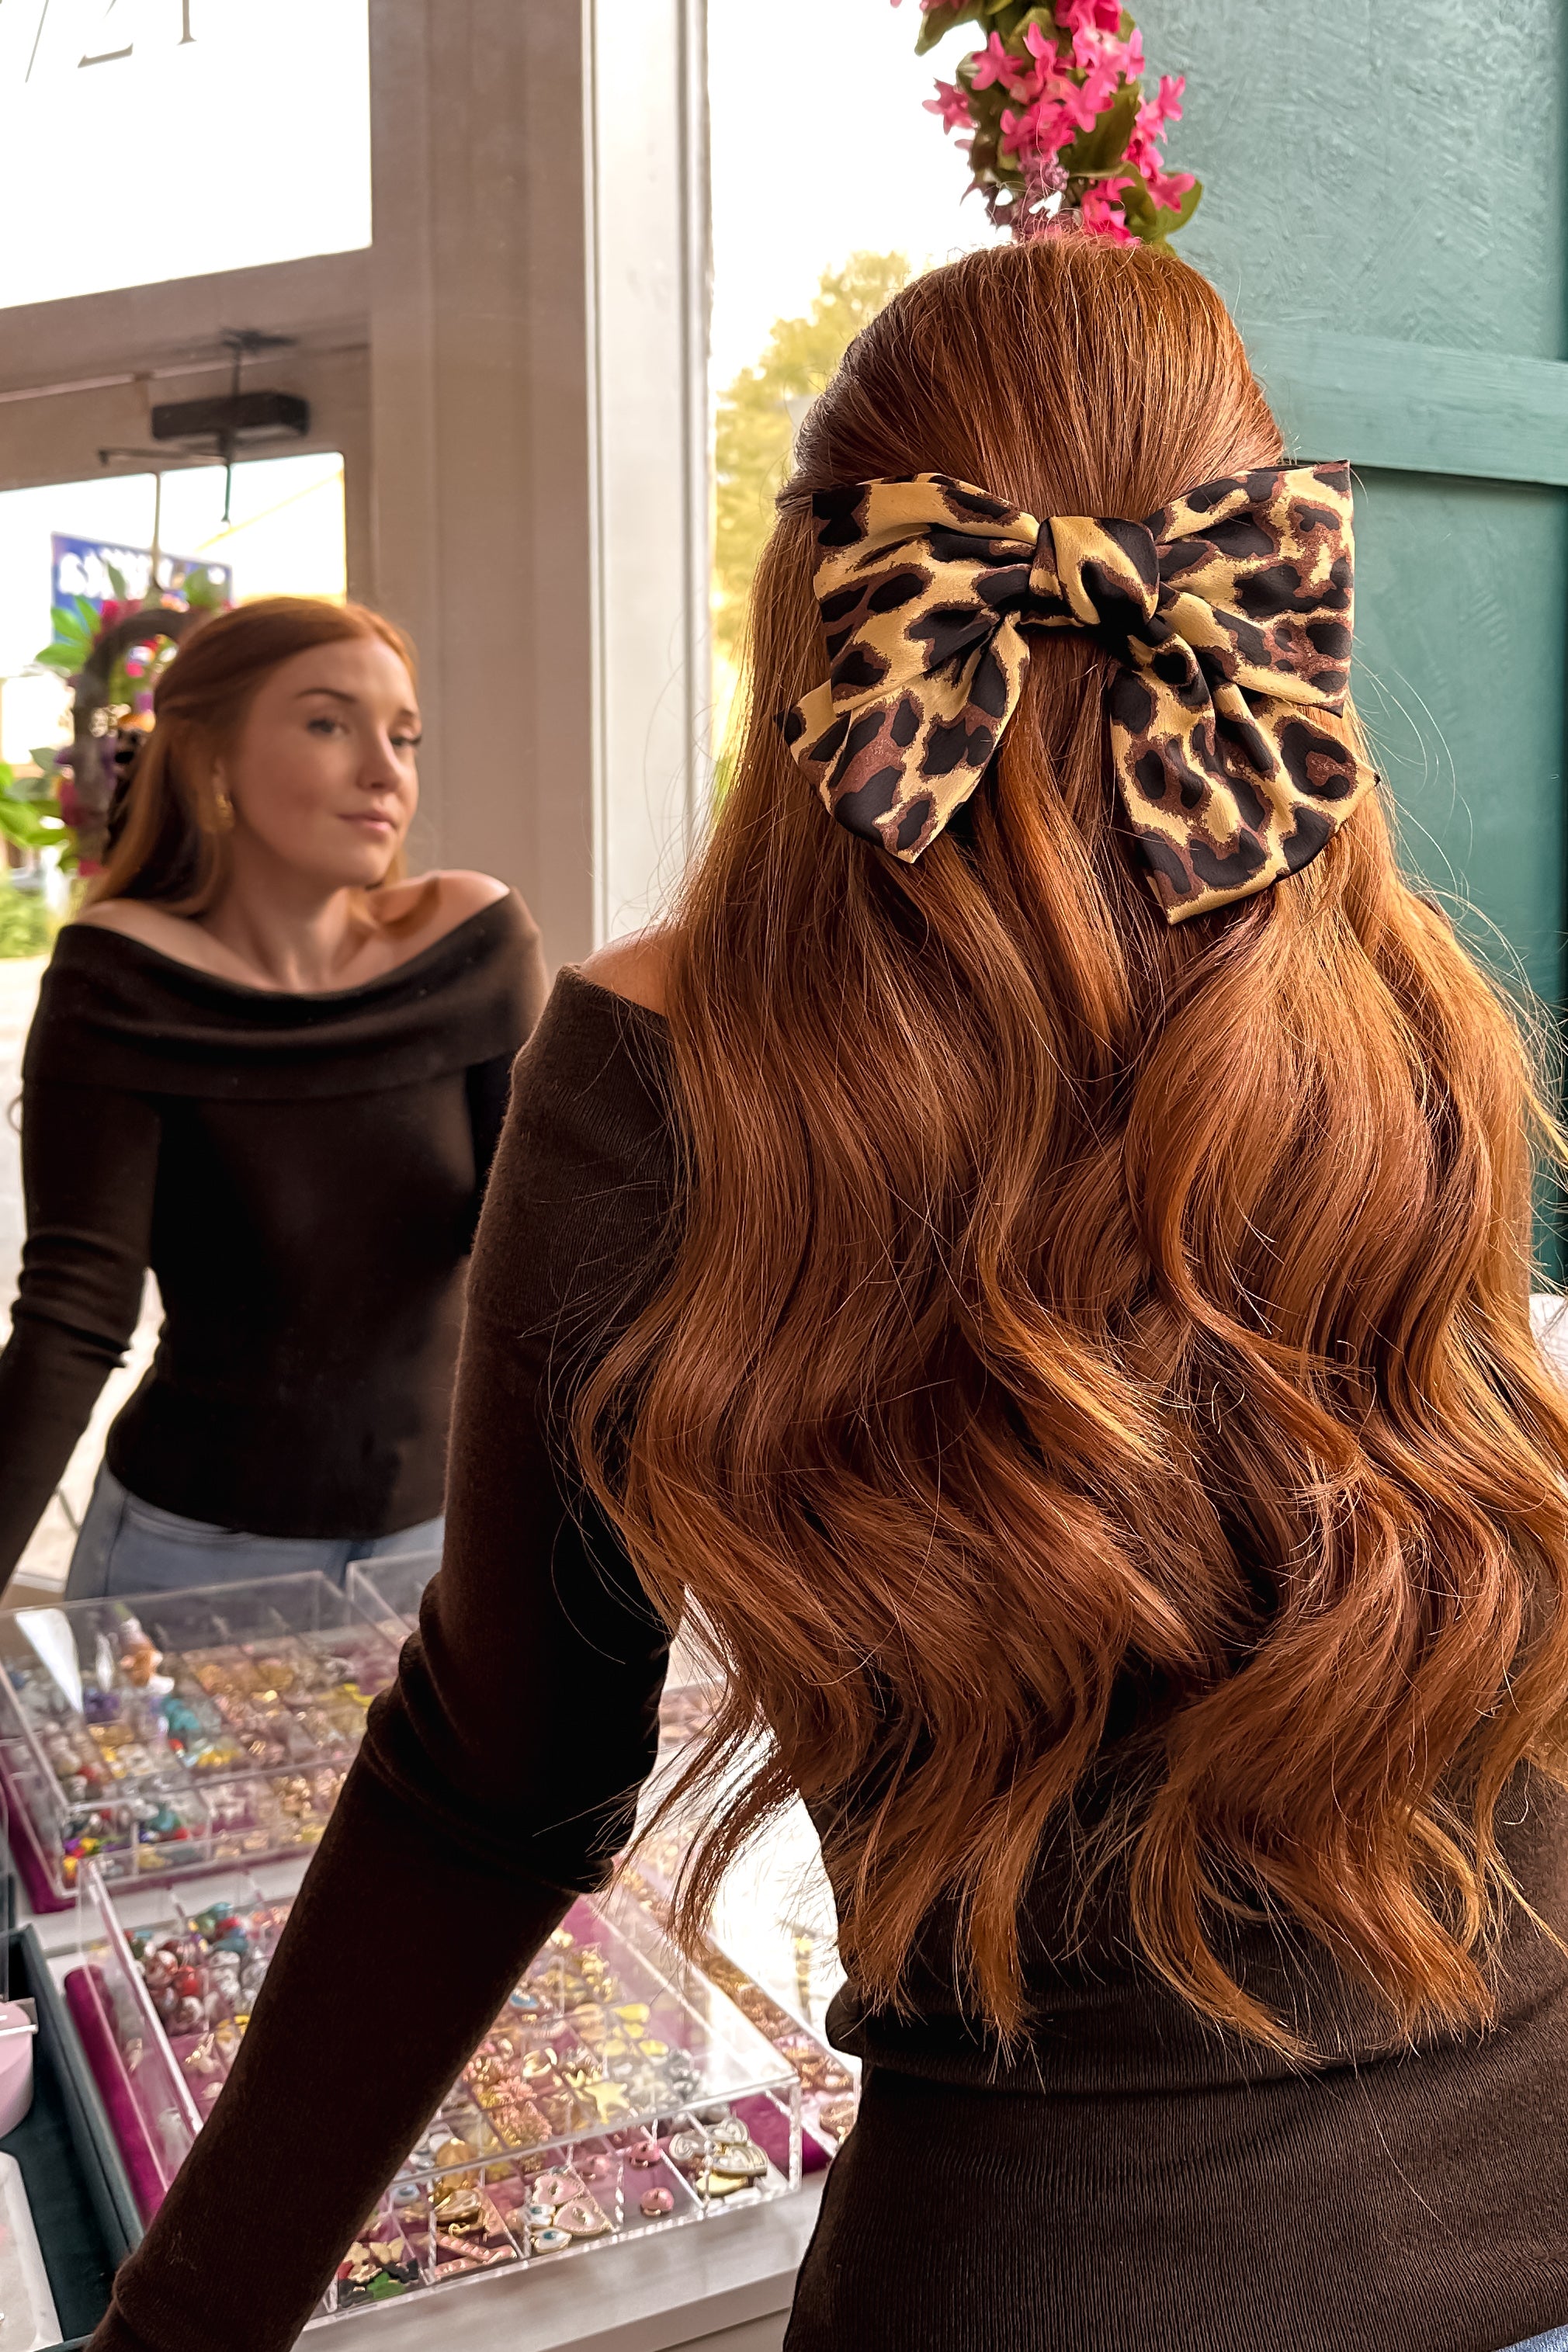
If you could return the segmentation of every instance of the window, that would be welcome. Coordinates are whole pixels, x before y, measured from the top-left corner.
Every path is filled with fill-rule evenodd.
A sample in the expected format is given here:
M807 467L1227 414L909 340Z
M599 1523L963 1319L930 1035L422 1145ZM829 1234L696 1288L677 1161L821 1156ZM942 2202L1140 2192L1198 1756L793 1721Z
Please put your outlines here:
M238 600L279 593L342 596L345 583L342 460L330 453L247 462L235 467L229 524L223 523L224 469L203 467L163 475L161 499L152 476L118 476L0 493L0 761L24 765L35 748L62 741L69 732L67 692L57 675L32 670L34 658L51 635L50 612L58 562L59 588L96 602L112 592L104 566L113 562L133 595L142 588L153 539L166 558L228 568L232 595Z
M5 152L5 235L0 240L0 307L43 301L367 246L371 237L368 0L22 0L0 5L0 113Z
M751 571L771 522L773 497L787 469L794 431L854 331L909 274L995 239L978 197L965 198L966 163L925 102L979 37L966 25L923 58L915 55L919 0L896 12L877 0L795 0L787 12L759 11L753 0L708 0L713 236L713 292L710 383L715 409L714 742L722 746Z

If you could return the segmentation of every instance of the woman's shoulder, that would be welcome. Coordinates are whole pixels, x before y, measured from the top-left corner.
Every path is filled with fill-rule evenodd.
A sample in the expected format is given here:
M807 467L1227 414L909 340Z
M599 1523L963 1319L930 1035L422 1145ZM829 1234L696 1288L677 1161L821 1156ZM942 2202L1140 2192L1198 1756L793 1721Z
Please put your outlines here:
M221 968L212 953L214 944L197 923L152 901L118 898L91 904L80 909L62 930L61 940L68 939L71 933L90 930L112 932L181 961L218 973Z
M666 994L676 935L669 926L652 927L596 950L574 969L578 978L653 1013L663 1014L666 1009Z
M664 1127L668 1116L668 1050L663 1011L664 976L670 950L669 934L651 931L596 950L578 965L563 965L541 1018L517 1066L512 1096L515 1117L524 1124L560 1122L568 1106L567 1128L584 1118L592 1130L646 1132Z
M374 895L377 918L387 929L406 929L430 941L489 908L508 901L528 927L532 928L526 908L508 884L487 873L466 869L437 869L384 887Z
M392 979L401 966L425 955L480 916L493 914L487 929L496 945L531 949L538 938L537 926L518 895L497 877L476 871L441 868L390 886L374 894L374 927L342 978L342 992ZM271 985L201 922L149 901L118 898L86 906L60 934L109 931L209 978L250 988Z

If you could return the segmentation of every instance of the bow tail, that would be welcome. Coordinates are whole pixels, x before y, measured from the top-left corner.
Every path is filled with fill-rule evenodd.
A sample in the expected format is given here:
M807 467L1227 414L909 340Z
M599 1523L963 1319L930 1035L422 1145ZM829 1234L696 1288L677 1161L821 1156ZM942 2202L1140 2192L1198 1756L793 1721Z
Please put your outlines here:
M1010 621L1005 621L960 664L931 672L915 667L881 682L874 691L836 703L830 687L823 686L805 696L785 723L795 757L838 824L911 864L979 785L1003 728L1016 709L1028 665L1027 644Z
M1181 692L1157 690L1141 698L1110 689L1111 735L1119 787L1155 898L1169 922L1180 921L1252 895L1308 864L1322 849L1375 777L1350 749L1342 715L1327 708L1306 709L1300 701L1245 691L1229 679L1202 688L1195 663ZM1147 721L1135 729L1124 723L1128 713L1142 717ZM1139 684L1149 689L1154 683L1144 671Z

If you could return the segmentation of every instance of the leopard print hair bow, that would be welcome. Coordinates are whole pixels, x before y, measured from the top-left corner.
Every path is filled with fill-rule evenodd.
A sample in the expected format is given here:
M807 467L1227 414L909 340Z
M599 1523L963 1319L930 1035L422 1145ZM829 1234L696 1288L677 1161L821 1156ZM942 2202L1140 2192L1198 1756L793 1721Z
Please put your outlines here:
M931 473L819 492L812 501L821 561L815 578L831 675L783 718L784 740L839 823L911 863L975 790L1022 692L1032 631L1084 628L1115 656L1105 697L1116 779L1152 891L1172 924L1261 890L1315 857L1375 779L1333 721L1346 703L1352 624L1352 527L1348 465L1267 468L1205 484L1142 521L1034 516L967 484Z

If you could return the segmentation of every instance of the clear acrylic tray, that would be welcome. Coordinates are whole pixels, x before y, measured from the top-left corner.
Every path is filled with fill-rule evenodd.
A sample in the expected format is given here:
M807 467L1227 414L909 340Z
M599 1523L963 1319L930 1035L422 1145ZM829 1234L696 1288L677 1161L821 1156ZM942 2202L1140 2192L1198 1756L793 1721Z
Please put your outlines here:
M26 1817L17 1859L33 1846L44 1898L69 1896L82 1864L91 1859L108 1878L183 1870L285 1853L317 1842L361 1738L369 1701L395 1677L397 1647L322 1576L305 1575L140 1598L24 1609L0 1616L0 1782L12 1814Z
M798 2188L802 2175L801 2078L726 1995L677 1954L637 1903L617 1895L602 1904L578 1901L515 1990L343 2264L322 2308L322 2317L511 2266L541 2263L765 2201ZM243 1870L163 1886L116 1887L89 1864L82 1875L98 1927L84 1956L124 2074L123 2095L107 2096L118 2135L158 2177L154 2206L223 2085L289 1904Z
M795 2075L800 2095L807 2170L835 2155L855 2124L859 2096L859 2075L801 2015L796 2014L710 1937L703 1937L698 1955L704 1976L729 1998ZM622 1865L621 1900L637 1905L658 1934L670 1899L679 1856L672 1841L653 1839L637 1850L636 1861Z
M387 1556L353 1564L348 1572L347 1591L364 1615L399 1645L417 1625L419 1604L426 1585L440 1566L439 1552ZM679 1748L707 1727L716 1707L721 1685L710 1679L693 1679L681 1669L695 1663L683 1660L679 1650L672 1661L672 1679L666 1685L660 1705L659 1742L663 1753Z
M351 1564L346 1583L347 1593L364 1615L399 1646L417 1626L419 1603L426 1586L441 1565L439 1550L385 1556Z

